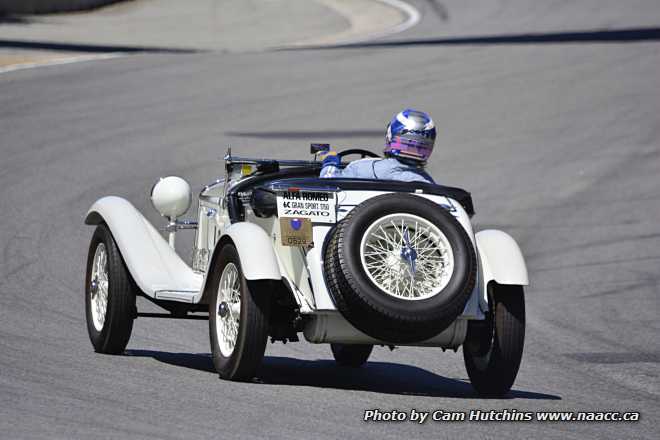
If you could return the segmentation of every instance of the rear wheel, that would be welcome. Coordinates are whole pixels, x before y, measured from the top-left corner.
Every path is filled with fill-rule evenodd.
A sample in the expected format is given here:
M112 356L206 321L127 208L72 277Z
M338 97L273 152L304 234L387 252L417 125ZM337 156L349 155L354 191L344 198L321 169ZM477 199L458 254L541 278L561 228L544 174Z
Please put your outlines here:
M102 353L115 354L123 352L130 338L132 331L133 321L136 315L136 294L137 290L113 237L106 224L101 224L96 228L91 241L88 255L85 288L86 319L89 336L95 351Z
M473 386L479 394L487 396L501 396L507 393L513 385L518 372L523 352L525 328L525 315L524 294L522 286L501 285L493 284L491 290L492 308L485 321L470 321L466 340L463 346L463 354L468 375Z
M247 282L243 275L237 250L233 244L225 244L221 250L212 269L211 292L211 300L209 306L209 324L211 347L214 365L221 378L232 380L249 380L254 376L263 358L267 341L269 306L265 296L256 295L249 290Z
M332 343L331 346L332 353L337 363L342 366L353 367L359 367L366 363L373 349L373 345L363 345L341 344Z

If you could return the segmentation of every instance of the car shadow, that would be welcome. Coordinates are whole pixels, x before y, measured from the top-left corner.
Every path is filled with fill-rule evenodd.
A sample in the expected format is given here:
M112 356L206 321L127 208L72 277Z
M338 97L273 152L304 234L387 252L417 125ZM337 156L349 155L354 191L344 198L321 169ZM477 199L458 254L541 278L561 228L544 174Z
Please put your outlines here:
M266 356L260 369L253 382L271 385L303 386L364 391L389 394L454 398L483 398L476 393L468 381L444 377L418 367L390 362L369 362L360 368L341 367L331 360L303 360L286 357ZM125 354L129 356L148 357L167 364L216 374L210 355L205 353L176 353L147 350L127 350ZM503 399L561 400L560 396L516 389L512 389Z

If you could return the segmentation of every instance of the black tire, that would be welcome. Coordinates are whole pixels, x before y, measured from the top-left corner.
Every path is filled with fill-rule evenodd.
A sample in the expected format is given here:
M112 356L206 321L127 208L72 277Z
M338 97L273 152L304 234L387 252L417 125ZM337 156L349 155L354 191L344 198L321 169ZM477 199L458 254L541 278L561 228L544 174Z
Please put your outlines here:
M124 351L132 332L133 322L136 316L136 298L137 288L128 270L112 235L106 224L102 223L96 229L92 237L88 254L85 287L86 320L90 339L96 352L110 354L119 354ZM96 295L101 294L99 289L93 288L92 281L96 281L98 287L98 280L92 280L92 271L95 252L102 243L107 255L106 265L108 278L107 295L107 304L104 321L100 330L95 326L92 309L92 294Z
M525 331L525 315L524 292L521 286L491 284L491 302L493 309L488 314L485 322L470 321L468 325L468 332L463 348L464 359L468 375L473 386L480 395L491 397L497 397L505 395L511 388L517 375L521 361L523 352Z
M255 292L251 292L243 275L237 250L233 244L229 243L223 246L212 268L212 277L210 285L209 325L211 348L214 365L220 377L230 380L243 381L251 379L255 374L263 359L267 341L269 324L269 303L267 295L259 295ZM217 326L217 317L220 307L218 289L222 274L226 266L232 263L238 269L240 289L240 299L241 305L237 339L231 354L227 356L222 353L218 339Z
M373 349L373 345L363 345L339 344L331 343L331 349L335 360L339 365L349 367L359 367L366 363Z
M449 326L463 310L466 302L475 285L476 273L476 255L470 239L464 229L448 211L434 203L421 197L407 194L387 194L370 199L352 210L335 228L325 249L324 270L330 294L339 311L355 327L370 336L386 342L401 343L420 341L433 337ZM371 224L384 216L396 213L412 214L424 218L440 229L450 242L454 256L454 270L449 282L444 289L432 297L414 301L397 298L383 292L370 280L362 265L360 257L360 244L363 235Z

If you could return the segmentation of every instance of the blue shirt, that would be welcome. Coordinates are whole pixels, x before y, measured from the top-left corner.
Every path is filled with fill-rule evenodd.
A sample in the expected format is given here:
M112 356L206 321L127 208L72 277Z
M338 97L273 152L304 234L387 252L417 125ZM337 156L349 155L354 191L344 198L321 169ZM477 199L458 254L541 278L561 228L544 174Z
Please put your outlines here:
M405 164L394 158L375 159L369 158L351 162L343 169L331 164L324 166L321 171L320 178L331 178L335 177L342 178L371 179L403 181L408 182L419 181L421 182L434 183L433 178L420 167Z

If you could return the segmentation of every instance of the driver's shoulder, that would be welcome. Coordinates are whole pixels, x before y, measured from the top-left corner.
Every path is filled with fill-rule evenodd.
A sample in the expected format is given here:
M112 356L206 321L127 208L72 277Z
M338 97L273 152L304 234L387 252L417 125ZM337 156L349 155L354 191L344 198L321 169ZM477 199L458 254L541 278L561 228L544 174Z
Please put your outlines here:
M360 159L352 161L345 167L350 168L356 168L367 165L371 166L371 164L375 161L383 160L380 158L362 158L364 159Z

